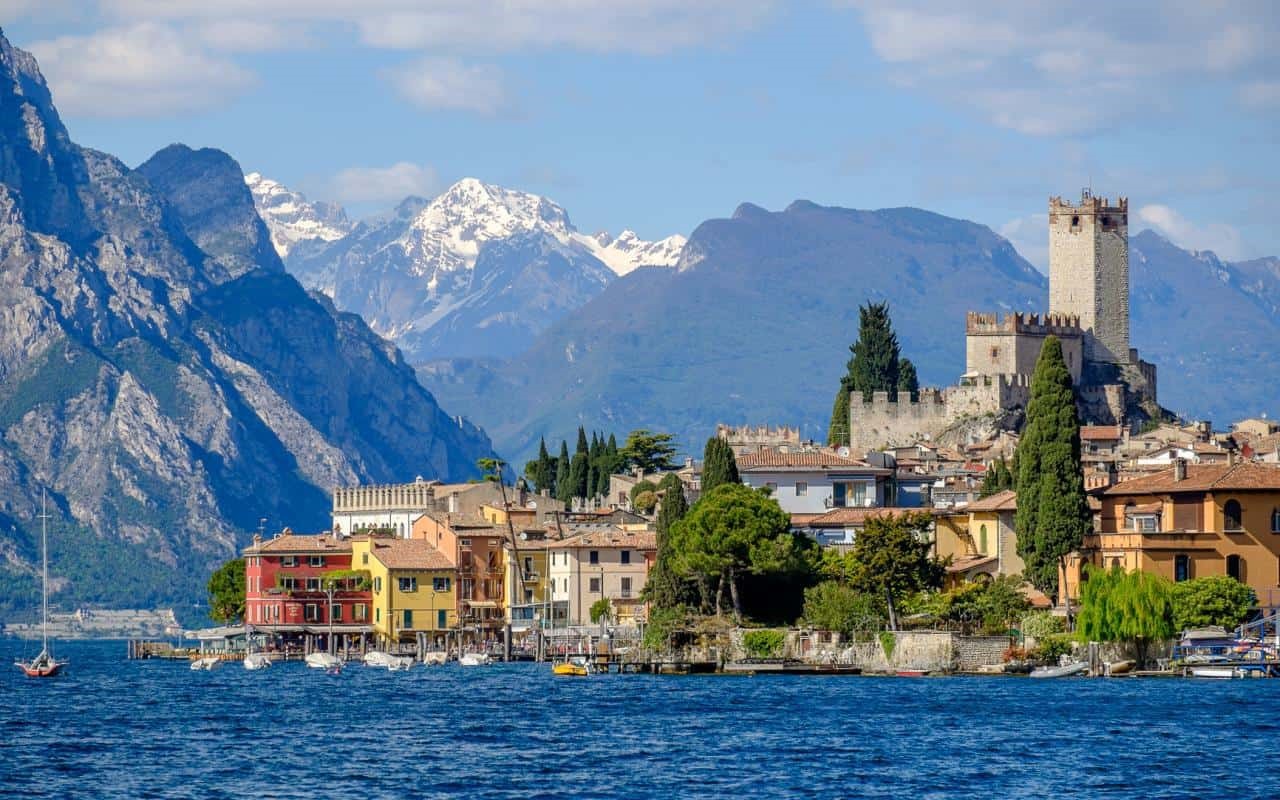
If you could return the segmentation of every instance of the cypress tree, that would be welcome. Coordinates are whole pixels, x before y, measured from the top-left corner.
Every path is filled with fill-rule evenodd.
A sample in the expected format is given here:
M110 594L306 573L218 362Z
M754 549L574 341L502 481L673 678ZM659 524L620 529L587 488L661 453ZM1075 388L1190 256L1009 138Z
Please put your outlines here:
M834 402L829 427L827 441L829 445L835 447L849 444L850 440L849 421L850 423L849 401L850 393L845 381L842 381Z
M556 463L556 475L555 482L556 488L555 495L562 503L569 504L572 498L572 486L569 479L570 459L566 442L562 440L559 456Z
M860 330L858 340L850 348L853 355L848 364L851 396L854 391L861 391L863 401L870 401L874 391L896 391L898 387L900 356L899 344L893 331L887 303L869 304L860 308Z
M585 455L589 453L589 448L584 428L579 426L578 431L577 446L576 444L575 455L580 454L584 454Z
M701 494L705 496L718 486L725 484L736 484L741 483L733 451L726 440L714 435L708 439L704 449L704 458L701 482Z
M1018 470L1016 477L1017 502L1016 523L1018 550L1026 565L1026 577L1039 589L1052 597L1056 596L1060 569L1067 554L1078 549L1092 526L1083 483L1080 450L1079 424L1072 381L1063 357L1060 340L1050 335L1043 344L1032 379L1031 396L1027 411L1027 421L1017 450Z
M913 402L917 400L919 388L917 372L912 362L908 359L902 358L899 363L898 375L896 388L900 396L904 393L908 393Z
M539 452L531 475L529 475L538 491L545 491L554 496L555 490L555 473L556 463L550 456L545 443L545 436L540 441Z
M657 551L654 566L649 575L644 592L655 608L672 608L681 604L683 583L672 568L672 555L667 543L671 526L687 513L688 507L683 491L683 485L676 473L668 473L659 484L662 495L660 508L655 523Z
M570 465L568 482L571 490L571 497L587 498L588 492L589 470L588 455L584 453L578 453L573 456Z

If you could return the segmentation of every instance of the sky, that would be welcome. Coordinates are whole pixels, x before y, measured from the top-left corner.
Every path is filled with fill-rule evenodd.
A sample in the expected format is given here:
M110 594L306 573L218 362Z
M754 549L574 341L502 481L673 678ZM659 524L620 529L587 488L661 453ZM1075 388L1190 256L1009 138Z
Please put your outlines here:
M258 171L316 199L341 202L358 215L389 208L408 194L431 196L464 176L540 194L559 202L582 231L635 229L645 239L690 232L704 219L729 216L742 201L777 210L797 199L856 208L914 206L987 224L1043 270L1047 259L1048 196L1129 196L1131 232L1150 226L1184 248L1213 250L1229 261L1280 254L1280 233L1269 202L1280 181L1280 24L1280 2L1099 3L716 0L319 0L0 0L0 20L11 43L35 53L74 140L137 164L171 142L224 149L248 171Z

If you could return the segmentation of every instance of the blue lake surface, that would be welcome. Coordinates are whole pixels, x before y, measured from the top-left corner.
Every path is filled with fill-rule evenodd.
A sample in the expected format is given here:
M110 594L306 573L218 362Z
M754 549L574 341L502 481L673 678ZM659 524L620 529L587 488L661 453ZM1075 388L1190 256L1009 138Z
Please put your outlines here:
M547 665L517 664L465 669L454 665L392 672L353 665L335 676L293 662L250 673L234 662L210 672L191 672L184 663L127 662L124 642L66 643L57 650L73 660L67 676L46 682L27 679L11 666L14 657L35 653L27 643L2 640L5 673L0 685L0 797L390 798L797 797L1172 797L1280 798L1280 680L1074 679L1044 681L995 677L909 678L836 677L612 676L552 678Z

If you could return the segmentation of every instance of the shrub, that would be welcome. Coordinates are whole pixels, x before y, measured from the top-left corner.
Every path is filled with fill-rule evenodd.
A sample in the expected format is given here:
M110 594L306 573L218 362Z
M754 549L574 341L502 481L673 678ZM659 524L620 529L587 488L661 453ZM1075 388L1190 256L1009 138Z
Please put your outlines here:
M882 631L879 635L879 640L885 655L886 660L891 659L896 643L896 637L894 633L889 631Z
M1213 575L1175 583L1171 591L1171 598L1175 630L1180 630L1218 625L1230 631L1242 623L1256 603L1255 594L1250 587L1227 575Z
M1023 647L1011 646L1004 651L1002 655L1003 662L1008 663L1014 661L1025 661L1032 657L1032 653Z
M743 636L743 647L749 657L756 658L774 658L781 655L785 639L785 633L779 630L769 629L746 631Z
M655 608L650 611L648 621L644 628L642 643L647 650L659 652L664 652L673 647L673 637L678 633L688 630L689 625L688 612L684 606L677 606L669 608Z
M1073 649L1073 640L1068 634L1050 634L1039 639L1034 652L1036 658L1045 662L1056 663L1062 655L1070 654Z
M1066 632L1066 617L1056 615L1048 611L1037 611L1023 616L1020 623L1022 635L1034 638L1038 640L1051 635Z
M589 610L591 622L594 624L603 619L607 622L612 619L612 610L610 602L607 598L602 598L595 601L592 605Z

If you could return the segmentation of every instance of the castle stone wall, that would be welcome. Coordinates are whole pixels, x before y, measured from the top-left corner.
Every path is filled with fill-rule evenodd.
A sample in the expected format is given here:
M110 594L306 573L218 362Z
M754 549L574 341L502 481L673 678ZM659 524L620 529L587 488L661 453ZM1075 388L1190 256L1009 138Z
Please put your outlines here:
M966 327L966 375L973 375L1032 374L1045 340L1050 335L1057 336L1061 343L1064 357L1074 382L1079 382L1084 359L1084 334L1076 317L1070 316L1012 313L999 320L992 314L969 312Z
M891 395L885 392L876 392L871 401L858 402L856 397L850 400L850 445L855 453L885 446L904 446L925 437L935 438L963 418L999 413L1003 410L1026 406L1030 393L1030 377L1026 375L1001 375L980 377L945 389L928 388L919 390L917 402L911 402L907 393Z
M1049 202L1050 288L1050 311L1057 314L1076 315L1086 333L1084 355L1088 360L1111 363L1127 363L1129 351L1129 299L1127 221L1127 198L1120 198L1114 206L1104 198L1090 197L1087 192L1078 206L1054 197Z

